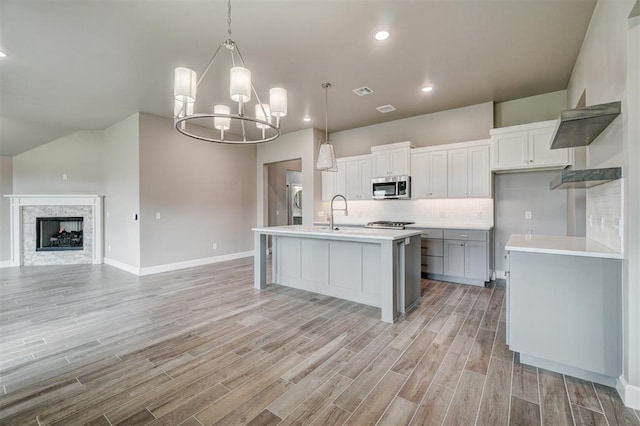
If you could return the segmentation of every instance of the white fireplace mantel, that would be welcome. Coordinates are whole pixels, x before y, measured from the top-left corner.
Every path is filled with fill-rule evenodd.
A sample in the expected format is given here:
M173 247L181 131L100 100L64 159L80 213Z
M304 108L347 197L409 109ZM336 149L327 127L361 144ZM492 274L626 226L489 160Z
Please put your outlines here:
M10 199L10 227L11 255L10 266L19 266L23 264L22 241L22 218L21 209L25 206L91 206L93 211L93 240L92 263L97 264L103 263L103 201L104 195L92 194L13 194L4 196Z

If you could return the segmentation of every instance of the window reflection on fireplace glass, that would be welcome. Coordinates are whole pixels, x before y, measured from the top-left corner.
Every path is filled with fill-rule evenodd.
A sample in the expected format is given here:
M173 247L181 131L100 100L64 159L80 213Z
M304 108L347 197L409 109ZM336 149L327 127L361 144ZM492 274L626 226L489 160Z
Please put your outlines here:
M43 217L41 218L36 218L36 251L54 251L77 250L83 250L83 217Z

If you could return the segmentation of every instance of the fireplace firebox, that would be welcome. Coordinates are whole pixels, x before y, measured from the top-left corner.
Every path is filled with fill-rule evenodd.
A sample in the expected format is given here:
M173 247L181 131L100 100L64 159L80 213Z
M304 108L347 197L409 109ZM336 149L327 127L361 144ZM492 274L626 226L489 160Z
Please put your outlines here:
M83 217L38 217L36 220L36 251L54 251L77 250L83 250Z

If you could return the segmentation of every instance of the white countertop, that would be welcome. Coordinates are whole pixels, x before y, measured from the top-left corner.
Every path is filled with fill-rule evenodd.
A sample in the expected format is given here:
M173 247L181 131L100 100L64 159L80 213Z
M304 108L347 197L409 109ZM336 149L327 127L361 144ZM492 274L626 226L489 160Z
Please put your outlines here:
M624 259L622 254L590 239L582 237L556 236L542 235L521 235L518 234L510 236L505 247L506 251L514 251L538 253L551 254L618 259Z
M432 223L416 223L406 226L407 229L449 229L472 230L491 230L494 226L491 224L455 224L449 223L445 224L439 223L438 224ZM367 222L351 222L349 223L334 223L335 226L364 226ZM328 222L314 222L314 226L328 226Z
M325 239L356 240L397 240L421 234L420 230L414 229L398 230L370 228L351 228L347 227L332 231L328 227L318 226L290 225L288 226L280 226L256 228L251 229L255 232L272 235L287 235ZM339 227L341 225L333 225Z

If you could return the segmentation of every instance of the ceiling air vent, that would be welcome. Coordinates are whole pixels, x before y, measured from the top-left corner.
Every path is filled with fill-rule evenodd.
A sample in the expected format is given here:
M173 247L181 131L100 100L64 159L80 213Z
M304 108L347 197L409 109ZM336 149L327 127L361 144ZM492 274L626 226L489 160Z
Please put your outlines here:
M359 96L364 96L373 93L373 90L370 88L366 86L362 86L364 87L357 88L352 90L355 94Z
M386 113L391 112L396 110L396 109L393 105L389 104L381 106L380 106L375 109L381 113Z

